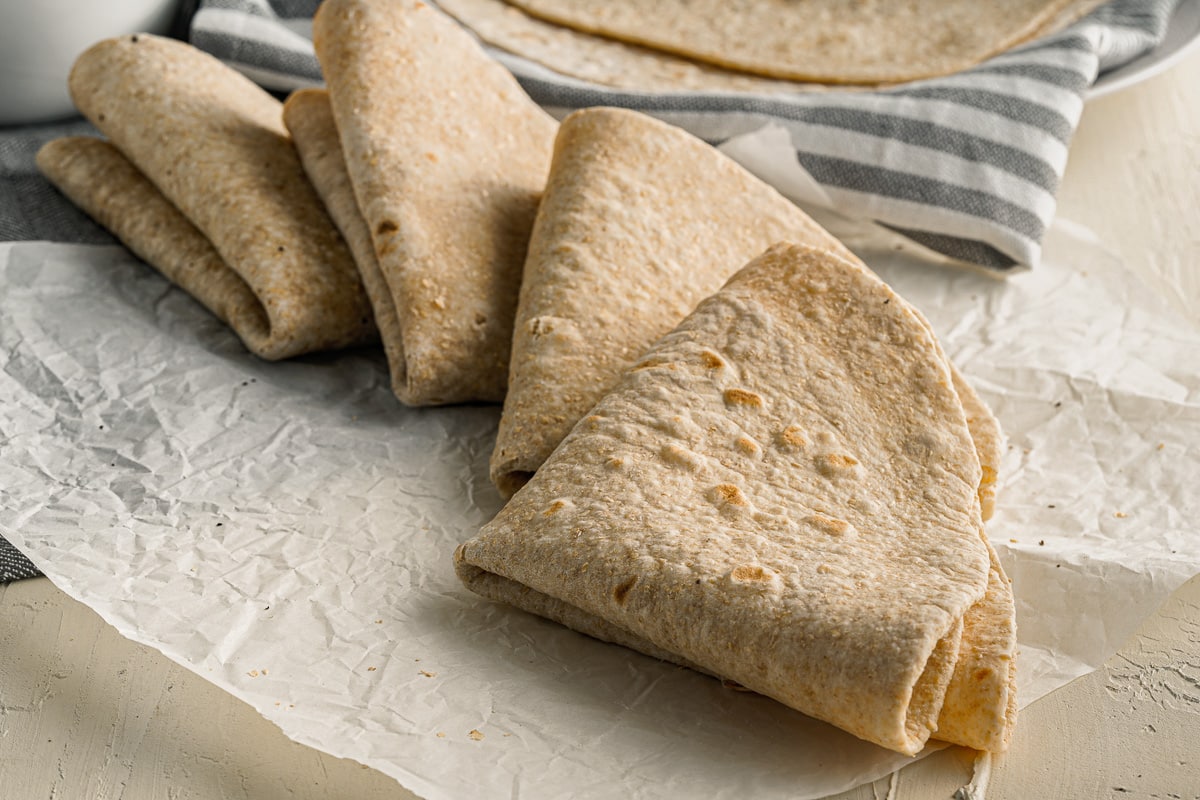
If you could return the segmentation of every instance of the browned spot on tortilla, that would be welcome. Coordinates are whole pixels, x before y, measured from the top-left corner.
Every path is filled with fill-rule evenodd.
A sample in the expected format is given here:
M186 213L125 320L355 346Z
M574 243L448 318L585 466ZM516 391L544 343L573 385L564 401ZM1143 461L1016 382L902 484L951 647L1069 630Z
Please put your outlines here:
M818 454L814 460L819 471L827 477L852 474L852 469L860 463L853 457L847 454L834 453Z
M376 234L380 236L395 233L399 228L398 224L391 220L383 220L378 225L376 229Z
M847 521L830 517L819 513L815 513L804 518L804 522L819 530L833 536L842 536L851 530L851 525Z
M735 442L736 448L747 455L757 455L760 451L759 445L752 439L746 436L740 436Z
M731 484L717 484L711 491L711 496L714 501L731 505L740 506L747 506L750 504L738 486Z
M733 580L741 582L769 582L773 574L758 565L740 565L731 572L730 576Z
M808 442L800 426L796 425L790 425L778 434L778 440L781 445L791 448L802 448L806 446Z
M543 512L543 516L550 516L564 508L566 504L563 500L559 499L552 502Z
M616 587L613 591L613 598L619 604L624 604L630 591L638 581L637 575L631 577Z
M713 351L708 349L703 349L700 354L701 361L705 367L712 369L718 369L725 366L725 362L718 354Z
M763 398L755 392L737 388L726 389L723 395L724 402L728 406L745 406L757 408L763 407L764 403Z

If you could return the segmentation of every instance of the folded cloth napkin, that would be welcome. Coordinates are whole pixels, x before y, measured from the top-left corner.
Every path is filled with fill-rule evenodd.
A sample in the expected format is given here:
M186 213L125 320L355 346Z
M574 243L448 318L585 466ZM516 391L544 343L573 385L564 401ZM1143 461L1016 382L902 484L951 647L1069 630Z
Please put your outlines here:
M788 131L799 164L820 184L836 210L848 216L872 219L935 251L1000 273L1037 265L1041 242L1054 214L1056 192L1087 91L1099 75L1131 61L1161 43L1178 0L1113 0L1060 32L995 57L966 72L881 90L792 95L762 95L728 92L647 93L618 90L559 76L532 62L493 50L537 102L557 113L594 105L624 106L658 117L715 143L776 123ZM322 83L311 40L311 19L319 0L200 0L190 28L190 40L267 88L281 92ZM112 239L59 195L38 174L32 158L44 140L91 130L84 122L0 130L0 240L44 239L68 242L106 242ZM0 582L37 571L15 552L0 548Z

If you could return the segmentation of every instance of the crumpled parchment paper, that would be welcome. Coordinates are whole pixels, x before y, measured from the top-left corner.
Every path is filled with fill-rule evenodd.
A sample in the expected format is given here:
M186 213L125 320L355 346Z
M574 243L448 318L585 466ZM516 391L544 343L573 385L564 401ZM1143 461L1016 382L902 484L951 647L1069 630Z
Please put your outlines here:
M450 554L500 507L486 472L499 409L485 406L410 411L391 397L383 354L364 350L269 364L248 355L228 331L188 297L120 249L23 243L0 248L0 529L63 589L121 630L243 699L298 741L378 768L424 798L487 797L820 797L884 775L908 761L755 695L725 689L715 680L586 637L470 594L454 578ZM1091 235L1061 221L1051 233L1041 268L1005 281L924 264L900 245L847 236L874 268L928 316L950 354L995 410L1009 437L997 513L987 528L1015 585L1021 646L1020 692L1024 704L1097 667L1178 586L1200 570L1200 330L1170 313Z

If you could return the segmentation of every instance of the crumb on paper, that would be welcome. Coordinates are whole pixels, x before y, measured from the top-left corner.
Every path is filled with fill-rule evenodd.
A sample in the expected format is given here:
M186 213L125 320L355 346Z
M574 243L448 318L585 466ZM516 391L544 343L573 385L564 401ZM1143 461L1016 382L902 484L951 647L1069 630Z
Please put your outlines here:
M253 669L246 673L249 677L253 678L258 677L259 673L258 669Z
M480 741L484 739L484 734L477 729L473 729L468 733L468 737L475 741Z
M1129 516L1124 512L1119 510L1114 512L1114 517L1123 519Z
M381 624L383 623L383 619L376 619L375 622L375 624Z
M1047 508L1051 509L1055 509L1057 505L1053 504L1048 504Z
M1161 442L1157 444L1156 449L1159 450L1163 450L1165 447L1165 442Z
M367 669L368 672L376 671L378 667L372 666L368 666Z
M1017 538L1011 538L1010 537L1009 542L1014 544L1019 543Z
M436 737L439 738L445 738L446 734L440 731L436 733Z
M1045 544L1045 540L1043 539L1038 541L1039 546L1044 546Z
M419 674L423 676L428 678L432 678L436 677L437 673L424 670L419 670Z

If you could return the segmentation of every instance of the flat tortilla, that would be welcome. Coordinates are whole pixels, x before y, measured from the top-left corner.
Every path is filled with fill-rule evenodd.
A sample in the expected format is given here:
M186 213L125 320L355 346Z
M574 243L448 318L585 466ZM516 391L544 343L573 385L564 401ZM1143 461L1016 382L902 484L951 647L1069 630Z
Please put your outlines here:
M437 0L437 5L490 45L539 64L560 74L615 88L654 92L695 91L731 91L775 94L826 91L831 87L819 83L778 80L727 69L664 52L578 31L531 16L501 0Z
M867 270L826 250L780 244L746 266L640 360L572 431L550 458L490 524L456 552L456 568L467 587L609 639L705 669L893 750L915 754L945 717L945 734L1003 747L1006 731L989 739L977 732L1008 713L1010 694L973 695L960 723L942 705L957 668L972 664L971 652L999 652L962 640L968 613L986 598L993 566L978 511L979 461L945 357L919 314ZM985 603L974 615L1011 631L1011 612ZM1010 666L989 663L996 673L1010 678Z
M274 358L379 341L370 305L350 254L306 176L281 120L281 104L246 78L214 58L184 43L144 33L99 42L80 55L70 74L69 87L76 106L171 204L209 241L225 263L248 285L265 310L270 332L256 352ZM143 229L131 220L126 231Z
M720 66L775 78L843 84L895 83L953 73L967 68L1038 33L1072 0L1004 0L982 4L969 0L883 0L746 0L732 5L724 0L604 0L507 0L511 4L539 18L571 28L653 48Z
M501 401L505 395L513 321L528 238L548 169L557 123L528 98L505 69L488 58L467 32L426 5L365 0L326 0L314 19L314 45L325 75L342 148L360 211L370 229L379 266L392 293L401 332L404 371L400 398L413 406L478 400Z
M321 89L306 89L292 93L284 103L283 120L292 137L306 172L351 251L370 300L386 354L394 392L399 395L403 390L406 371L401 330L395 304L376 257L370 232L357 206L353 188L343 155L327 92Z

